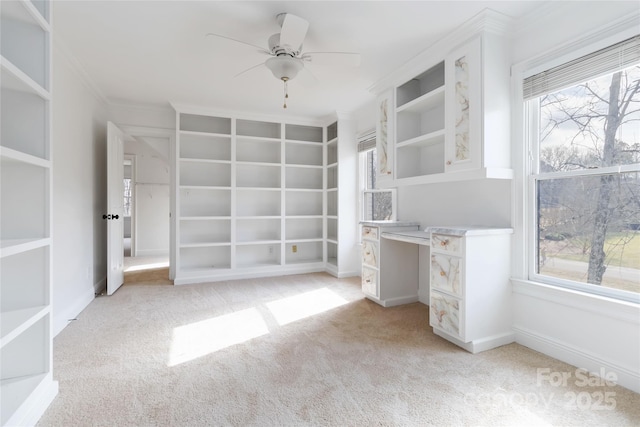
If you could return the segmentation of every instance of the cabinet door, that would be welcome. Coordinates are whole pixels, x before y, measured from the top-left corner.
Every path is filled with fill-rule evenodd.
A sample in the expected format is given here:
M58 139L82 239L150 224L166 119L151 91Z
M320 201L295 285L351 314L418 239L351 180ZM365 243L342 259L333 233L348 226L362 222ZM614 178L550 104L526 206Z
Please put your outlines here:
M462 338L463 336L461 317L462 313L462 302L456 298L447 296L436 291L432 291L430 297L430 311L429 309L430 325L444 331L458 338Z
M378 291L377 271L369 268L363 267L362 272L362 292L366 295L372 296L377 298L379 296Z
M393 89L390 89L377 98L377 113L378 117L376 127L376 143L377 165L377 172L378 184L393 181L393 174L394 162L393 156L395 129L394 124L394 103Z
M460 258L441 254L432 254L431 259L431 285L432 289L439 289L457 295L462 296L461 279L461 275L462 263Z
M363 241L362 246L362 258L363 264L374 267L378 268L378 247L377 242L367 241Z
M365 239L378 240L378 229L379 228L375 227L364 226L362 229L362 238Z
M481 167L481 118L482 111L481 88L481 40L479 37L473 41L450 53L445 60L446 86L446 101L447 105L446 116L445 172L469 169L476 169Z

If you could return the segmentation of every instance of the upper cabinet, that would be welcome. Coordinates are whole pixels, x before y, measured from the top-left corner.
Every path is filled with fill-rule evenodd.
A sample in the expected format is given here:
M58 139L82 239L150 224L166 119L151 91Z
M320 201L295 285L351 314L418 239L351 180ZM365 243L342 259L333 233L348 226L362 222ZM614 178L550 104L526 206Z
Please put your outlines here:
M384 177L386 186L469 180L484 178L510 179L513 175L510 168L509 119L509 93L510 79L507 41L500 35L492 14L481 14L475 21L421 54L386 81L378 84L373 90L378 92L377 109L379 176Z

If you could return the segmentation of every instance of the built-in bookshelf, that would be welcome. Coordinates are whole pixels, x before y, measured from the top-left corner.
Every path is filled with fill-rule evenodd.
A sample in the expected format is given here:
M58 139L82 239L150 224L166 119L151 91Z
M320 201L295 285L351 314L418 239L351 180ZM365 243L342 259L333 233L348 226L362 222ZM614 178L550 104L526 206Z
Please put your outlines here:
M306 125L191 113L189 108L176 107L177 115L176 203L177 217L175 232L179 248L176 255L176 284L274 274L322 271L325 267L324 157L325 127L321 125Z
M49 1L0 1L0 70L0 96L2 112L0 126L0 377L0 425L34 425L57 394L58 386L52 377L51 276L52 243L51 234L52 160L51 155L51 90L50 86L51 30Z
M327 128L326 159L326 180L325 184L326 190L326 258L329 270L335 274L338 273L338 178L338 123L337 121L330 124Z

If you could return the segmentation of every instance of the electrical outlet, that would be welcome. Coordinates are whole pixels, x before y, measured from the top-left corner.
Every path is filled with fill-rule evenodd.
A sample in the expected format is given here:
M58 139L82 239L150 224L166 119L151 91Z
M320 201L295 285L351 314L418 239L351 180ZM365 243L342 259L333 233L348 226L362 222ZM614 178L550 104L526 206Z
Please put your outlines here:
M292 245L292 252L295 253L297 252L297 245Z

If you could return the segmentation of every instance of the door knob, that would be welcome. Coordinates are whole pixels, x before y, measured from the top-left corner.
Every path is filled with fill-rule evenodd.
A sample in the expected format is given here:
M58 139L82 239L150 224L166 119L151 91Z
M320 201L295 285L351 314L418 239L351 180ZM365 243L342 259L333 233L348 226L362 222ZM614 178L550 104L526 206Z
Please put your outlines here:
M113 214L103 214L102 218L108 220L115 219L119 219L119 215L117 214L111 215Z

